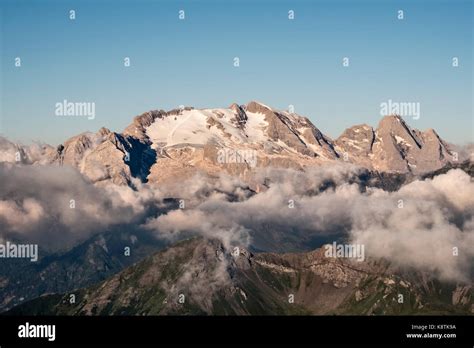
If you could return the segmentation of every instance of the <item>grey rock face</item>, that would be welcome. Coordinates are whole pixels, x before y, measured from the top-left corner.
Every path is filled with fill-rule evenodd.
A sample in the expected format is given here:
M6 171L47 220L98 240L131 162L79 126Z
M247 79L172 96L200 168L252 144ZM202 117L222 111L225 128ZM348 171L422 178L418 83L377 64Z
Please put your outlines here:
M383 117L375 131L370 127L365 125L349 128L335 141L341 151L348 154L349 161L381 172L400 173L409 173L420 174L439 169L448 164L454 157L447 145L438 135L435 131L431 129L424 132L410 128L400 116L391 116Z
M145 182L151 166L156 161L156 155L147 142L138 138L124 134L124 135L113 132L105 128L101 128L97 133L84 133L68 140L64 144L60 152L51 153L49 157L49 164L68 165L75 167L92 181L96 183L103 182L110 182L120 185L130 185L133 176ZM140 137L139 131L140 127L136 127L137 133ZM145 122L147 117L140 119Z
M229 107L235 114L234 125L240 128L244 128L246 123L248 119L248 117L242 107L235 103L234 103Z
M149 138L146 135L146 128L154 122L156 118L160 118L165 117L167 113L162 110L151 110L153 111L146 112L134 118L132 123L124 130L123 134L126 136L131 136L136 138L141 141L145 141Z
M372 151L372 149L375 138L375 134L373 128L367 125L363 124L354 126L345 130L341 136L336 140L336 144L342 148L343 148L349 153L355 156L361 156L359 157L368 156Z
M261 113L265 115L265 119L268 124L266 131L267 136L274 141L280 140L290 147L302 154L311 157L323 156L327 158L333 159L338 157L329 138L325 136L307 119L298 115L274 111L273 109L252 100L246 107L247 111L255 113ZM308 144L315 146L310 148ZM317 152L315 147L319 148Z

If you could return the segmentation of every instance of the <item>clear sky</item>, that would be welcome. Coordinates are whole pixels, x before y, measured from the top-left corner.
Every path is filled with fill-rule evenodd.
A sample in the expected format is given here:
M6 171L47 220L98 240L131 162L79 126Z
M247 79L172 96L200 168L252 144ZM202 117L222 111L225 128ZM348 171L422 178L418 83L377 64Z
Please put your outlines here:
M183 104L200 108L229 106L232 102L243 104L255 99L282 110L293 104L296 112L309 117L321 131L331 137L337 137L346 128L355 124L365 123L376 126L380 118L380 104L389 100L420 103L420 120L406 119L412 127L421 129L434 128L446 140L460 144L473 140L473 0L435 0L269 1L213 1L207 0L179 1L139 0L134 1L78 0L1 0L1 134L11 139L24 142L39 140L55 145L76 134L87 130L97 131L102 125L120 133L135 116L151 109L171 109ZM95 102L96 118L55 116L55 104L64 100L75 102ZM452 68L452 57L459 57L459 67ZM295 10L295 20L288 20L288 10ZM131 57L131 67L124 67L124 57ZM349 57L349 67L342 67L342 57ZM70 9L76 10L76 20L69 20ZM21 57L21 68L15 67L15 57ZM179 10L185 10L185 20L178 19ZM404 20L398 20L398 10L404 10ZM234 67L234 57L240 57L240 67Z

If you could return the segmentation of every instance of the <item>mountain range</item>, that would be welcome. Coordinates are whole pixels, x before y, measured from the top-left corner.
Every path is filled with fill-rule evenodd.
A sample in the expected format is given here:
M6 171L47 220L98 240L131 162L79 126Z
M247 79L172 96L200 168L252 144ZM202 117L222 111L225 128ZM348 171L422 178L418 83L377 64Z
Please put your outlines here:
M470 314L472 310L473 287L439 283L430 279L428 274L403 273L383 261L372 260L361 262L345 259L325 258L325 249L321 248L307 253L287 254L264 253L254 254L242 249L237 254L227 249L217 240L194 238L177 243L169 248L150 256L104 281L90 287L76 290L63 294L46 295L18 306L5 314L10 315L270 315L321 315L348 314L371 315L392 314Z
M432 243L431 230L453 235L436 234L451 252L451 242L461 247L468 245L472 218L469 180L474 176L473 163L453 145L447 143L432 129L422 131L411 128L401 116L393 115L383 117L376 128L364 124L349 127L336 140L324 135L308 118L252 101L245 105L233 104L225 109L197 109L186 107L169 111L154 110L135 117L122 133L116 133L106 128L77 135L56 147L36 144L25 147L0 137L0 173L10 177L0 200L5 213L0 212L0 225L19 241L37 228L49 236L79 233L70 225L84 224L86 230L95 225L94 232L85 233L79 244L59 250L43 250L37 265L21 260L4 260L0 273L0 310L13 314L122 315L181 314L470 314L474 312L473 283L461 277L441 280L428 271L431 263L421 260L423 271L414 266L402 267L378 250L363 262L325 258L322 245L334 241L347 241L351 232L376 232L362 237L365 242L386 238L395 230L399 235L392 242L407 257L418 251L418 239ZM65 198L78 197L82 204L73 212L63 207ZM447 266L472 276L473 269L448 259ZM395 206L401 198L411 205L404 216ZM236 257L228 247L233 236L242 248ZM298 198L298 209L287 210L287 199ZM171 196L161 192L168 184L179 186ZM179 198L189 189L186 210L180 207ZM45 175L36 170L27 176L29 165L46 169ZM444 263L430 254L437 272ZM131 258L124 256L123 249L132 246ZM221 181L221 173L239 180ZM189 238L189 232L197 232L201 237ZM466 261L473 257L464 248ZM74 172L55 171L73 167ZM69 303L70 294L75 295L75 303ZM400 293L406 300L398 303ZM68 180L55 180L70 175ZM419 262L415 255L410 261ZM465 186L460 192L459 182Z
M57 148L46 145L33 152L30 148L4 143L3 161L15 161L15 152L20 151L22 163L58 163L74 166L95 183L110 182L117 184L130 184L133 177L145 182L157 184L191 177L199 172L212 176L224 171L248 180L253 167L277 167L299 169L336 162L349 162L377 172L409 174L417 175L440 169L450 163L460 161L449 144L440 138L437 132L432 129L421 131L411 128L402 117L395 115L383 117L376 128L364 124L353 126L345 130L341 136L334 140L324 134L307 118L294 113L276 110L261 103L253 101L245 105L232 104L228 109L197 109L186 107L169 111L157 110L147 112L134 118L133 122L120 134L103 127L96 133L86 132L70 138ZM226 161L219 161L219 152L224 150L235 155ZM254 159L253 163L244 155L250 153Z

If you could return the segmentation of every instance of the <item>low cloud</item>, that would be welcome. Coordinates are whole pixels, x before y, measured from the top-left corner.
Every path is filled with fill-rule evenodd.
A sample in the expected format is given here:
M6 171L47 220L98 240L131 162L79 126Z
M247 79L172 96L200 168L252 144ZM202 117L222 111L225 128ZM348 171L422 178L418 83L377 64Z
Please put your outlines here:
M403 187L397 192L390 194L376 190L370 195L361 197L351 213L353 222L350 237L354 243L364 243L369 256L385 258L403 267L413 267L436 273L440 278L452 280L472 281L472 266L474 259L474 227L473 223L474 207L474 183L466 173L458 169L436 177L432 180L416 181Z
M56 249L67 248L95 233L107 231L121 225L138 226L158 208L162 205L162 199L158 190L151 190L148 186L136 183L140 190L133 190L129 187L112 185L105 187L97 187L90 182L74 168L70 167L23 165L14 165L7 163L0 163L0 178L2 185L0 192L0 226L3 238L15 238L37 243L44 249Z
M258 172L250 186L236 178L225 175L213 179L199 175L179 184L156 188L134 181L135 190L127 186L108 185L100 186L94 185L72 167L16 165L0 162L0 226L2 239L14 238L40 244L40 247L55 249L69 247L96 233L125 226L131 231L137 228L149 230L158 238L172 242L194 234L220 239L226 248L238 246L268 251L300 251L318 247L325 243L340 240L365 245L366 258L384 258L400 267L411 267L429 272L445 280L472 281L474 254L474 184L471 177L457 168L435 178L410 183L393 192L367 186L359 179L363 169L350 165L323 166L302 172L288 169L266 169ZM182 199L185 207L159 215L160 208L167 197ZM70 208L71 200L75 201L75 208ZM259 194L254 191L255 187L261 188Z
M350 166L312 168L305 173L289 170L270 170L260 173L260 179L269 182L267 190L242 200L230 201L226 195L212 195L190 208L172 212L149 220L145 227L157 231L158 237L172 239L183 233L193 232L211 236L222 235L231 243L246 242L257 249L285 251L302 248L300 243L306 243L337 240L341 238L352 243L365 244L366 256L374 258L384 258L401 267L411 267L430 272L445 280L472 281L472 265L474 258L474 184L468 174L458 169L450 171L431 180L415 181L394 192L389 192L376 188L362 188L361 183L356 180L359 169Z

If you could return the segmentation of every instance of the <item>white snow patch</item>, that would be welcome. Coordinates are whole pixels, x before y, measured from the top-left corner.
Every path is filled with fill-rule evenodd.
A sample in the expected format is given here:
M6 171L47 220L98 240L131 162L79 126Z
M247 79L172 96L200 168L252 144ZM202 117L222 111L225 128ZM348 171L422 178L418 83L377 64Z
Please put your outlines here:
M397 144L403 144L410 147L412 146L403 138L399 136L395 135L394 137L395 137Z
M247 113L248 119L244 128L242 129L235 124L235 113L230 109L207 109L199 110L195 109L193 110L185 110L181 114L176 116L172 115L162 118L156 119L155 122L146 129L146 133L152 142L152 147L156 149L161 145L167 147L185 143L199 145L203 145L213 140L222 145L231 145L237 143L241 144L246 143L261 143L269 140L265 134L265 130L268 124L265 120L265 115L261 113ZM211 118L223 127L215 124L209 127L208 119Z
M267 128L268 124L265 119L265 115L262 113L256 113L246 112L248 119L245 128L246 135L248 136L248 142L264 142L268 140L268 138L265 133L265 129Z
M346 138L346 141L345 142L352 147L357 149L361 150L362 148L354 142L354 140Z

